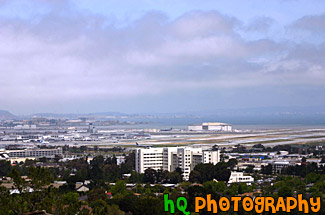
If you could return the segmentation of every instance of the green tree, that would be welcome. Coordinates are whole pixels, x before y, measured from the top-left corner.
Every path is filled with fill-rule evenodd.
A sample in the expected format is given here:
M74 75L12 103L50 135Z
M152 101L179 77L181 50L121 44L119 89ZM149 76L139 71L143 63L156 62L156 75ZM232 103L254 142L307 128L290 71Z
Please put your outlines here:
M113 195L119 194L124 195L127 193L126 185L125 181L121 180L119 181L117 181L114 186L113 186L111 190Z
M153 184L157 183L157 174L156 170L149 168L145 170L144 175L144 182L147 182Z
M0 161L0 176L8 176L12 169L11 163L9 161L1 160Z
M176 184L181 182L182 181L182 177L180 173L175 171L171 172L169 172L165 175L164 180L165 183L171 183Z
M26 188L27 184L26 180L22 178L19 172L15 169L14 168L10 174L9 174L10 176L13 180L13 184L15 189L17 189L21 194Z
M221 181L222 182L209 181L208 182L204 182L203 184L203 188L204 188L206 193L209 194L216 195L220 195L225 191L227 187L225 183Z
M31 182L32 186L35 191L39 190L43 187L50 184L53 180L53 176L52 175L47 169L39 167L35 167L31 166L29 169L29 171L28 175L31 180Z
M131 183L142 183L144 180L144 174L139 173L135 171L132 171L131 174L132 175L128 178L128 182Z
M291 188L287 186L282 186L278 191L278 196L281 197L291 197L293 194Z
M0 187L0 215L5 215L10 214L11 208L9 204L10 204L10 196L9 192L5 187L1 186Z
M91 179L95 181L103 180L104 178L104 173L102 169L97 165L94 165L90 170L89 174Z
M101 199L102 200L107 200L106 190L102 188L96 188L94 189L93 189L89 191L87 197L88 195L88 202L91 203L93 202Z
M231 159L227 162L228 167L231 169L233 169L238 163L237 159L233 158Z
M314 172L310 172L312 173L307 174L305 178L306 183L314 183L320 179L321 177L321 175Z
M135 153L133 152L129 154L125 157L125 162L121 164L121 174L125 174L130 173L135 170Z
M94 157L90 164L91 164L92 167L96 166L101 167L104 165L105 161L104 157L100 155L101 156L98 156Z
M254 167L256 166L252 165L248 165L246 169L245 170L246 173L253 173L254 171Z
M105 214L110 215L124 215L125 213L119 209L120 208L116 205L109 205L104 201L100 199L98 200L93 202L89 205L92 207L93 213L95 215L101 215Z
M262 174L271 175L272 173L273 168L271 164L269 164L266 166L262 165L261 168L261 172Z
M12 211L16 214L20 214L26 211L27 206L28 206L25 199L26 199L26 195L21 195L22 193L26 191L27 185L27 184L26 180L21 177L19 172L15 169L13 169L9 175L13 180L13 188L18 190L19 193L17 194L13 194L14 199L10 202L10 207L11 205Z
M78 199L79 195L78 193L70 192L63 195L62 200L64 206L63 213L69 215L73 215L78 214L81 205Z
M196 170L192 170L194 171L191 171L189 177L189 181L195 183L199 183L203 180L202 179L200 172Z

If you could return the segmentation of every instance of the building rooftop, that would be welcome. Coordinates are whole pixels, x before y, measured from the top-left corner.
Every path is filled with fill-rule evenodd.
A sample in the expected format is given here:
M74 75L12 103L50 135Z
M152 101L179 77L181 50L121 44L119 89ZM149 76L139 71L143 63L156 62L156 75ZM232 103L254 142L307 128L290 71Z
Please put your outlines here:
M205 122L201 124L204 126L219 126L224 125L222 126L230 125L230 124L218 122Z

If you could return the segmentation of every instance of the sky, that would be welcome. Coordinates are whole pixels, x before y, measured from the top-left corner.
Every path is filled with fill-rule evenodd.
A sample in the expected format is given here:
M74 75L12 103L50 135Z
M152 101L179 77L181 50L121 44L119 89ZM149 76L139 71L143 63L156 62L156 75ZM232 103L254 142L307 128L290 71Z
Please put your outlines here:
M78 113L116 111L128 113L157 113L203 111L232 108L306 107L315 106L325 108L325 0L201 0L91 0L0 0L0 110L7 110L17 114L27 114L41 112L66 113Z

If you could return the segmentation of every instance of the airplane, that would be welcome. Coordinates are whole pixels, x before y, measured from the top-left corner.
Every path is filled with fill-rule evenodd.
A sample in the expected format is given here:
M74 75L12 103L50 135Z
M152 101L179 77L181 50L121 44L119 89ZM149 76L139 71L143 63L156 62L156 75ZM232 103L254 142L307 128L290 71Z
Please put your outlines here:
M136 146L141 147L149 148L153 146L151 145L141 145L137 143L139 142L136 142Z
M47 141L40 140L39 142L43 144L49 144L49 142Z

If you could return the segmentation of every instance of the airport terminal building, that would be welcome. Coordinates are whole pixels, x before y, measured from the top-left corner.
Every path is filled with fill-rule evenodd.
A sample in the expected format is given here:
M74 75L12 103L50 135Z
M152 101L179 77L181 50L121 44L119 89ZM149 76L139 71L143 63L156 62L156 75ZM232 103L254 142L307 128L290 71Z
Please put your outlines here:
M189 180L189 175L190 173L198 163L210 163L215 164L220 161L220 151L210 151L202 150L202 148L182 147L166 147L162 148L151 148L137 149L135 163L136 171L143 174L145 170L149 168L157 170L161 169L162 170L173 171L180 167L183 172L183 176L185 180Z
M13 150L5 150L0 152L0 154L7 155L6 158L21 157L25 158L32 157L44 157L51 158L56 156L54 155L63 155L62 148L48 149L40 149L36 148L38 149L31 149Z

